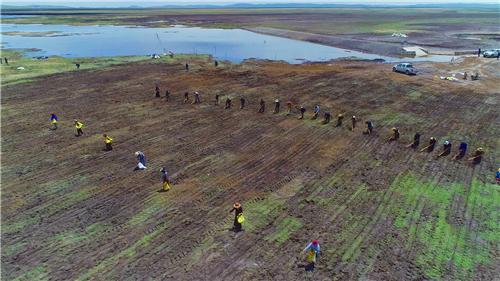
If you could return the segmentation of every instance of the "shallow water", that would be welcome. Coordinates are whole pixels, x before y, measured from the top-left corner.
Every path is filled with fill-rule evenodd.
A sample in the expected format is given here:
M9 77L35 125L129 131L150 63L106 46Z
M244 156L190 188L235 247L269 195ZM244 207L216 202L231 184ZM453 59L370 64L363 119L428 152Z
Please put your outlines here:
M324 61L341 58L352 57L363 59L383 59L390 62L401 61L401 59L369 54L295 40L259 34L239 29L210 29L193 27L148 28L144 27L110 26L82 26L27 24L1 24L1 32L30 32L24 35L2 35L2 42L5 48L36 48L42 51L28 52L28 56L47 56L56 55L66 57L88 57L142 55L159 54L170 51L176 53L209 54L218 59L236 62L251 58L277 60L282 60L292 63L301 63L305 61ZM449 57L440 56L416 60L449 61ZM414 61L417 59L402 59L406 61Z

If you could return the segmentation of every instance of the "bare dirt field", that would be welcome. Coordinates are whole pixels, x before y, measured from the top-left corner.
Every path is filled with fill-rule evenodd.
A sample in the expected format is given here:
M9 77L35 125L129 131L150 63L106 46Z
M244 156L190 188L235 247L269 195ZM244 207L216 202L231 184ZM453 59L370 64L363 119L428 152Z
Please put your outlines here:
M2 279L9 280L493 280L500 274L498 245L500 194L493 175L500 162L499 146L500 100L498 84L498 60L467 58L454 64L417 64L423 75L408 76L391 72L391 65L357 61L299 65L251 61L238 65L225 64L217 69L206 59L192 60L190 72L185 72L181 63L138 62L96 70L85 70L42 77L31 82L2 87ZM436 158L445 139L451 140L455 155L459 141L469 142L468 158L476 147L482 146L487 153L478 166L449 156ZM319 239L322 249L315 272L307 273L299 266L304 260L303 247L312 239ZM309 118L315 103L336 115L342 112L347 116L342 127L335 127L335 119L327 126ZM243 233L229 232L233 217L228 212L235 200L241 201L246 217ZM436 151L428 153L406 148L416 130L422 134L421 148L431 135L439 139ZM464 71L481 71L481 81L440 81L435 75ZM159 169L165 165L172 174L174 184L170 192L158 192L161 187ZM288 117L283 108L288 99L307 108L305 120L298 120L297 109ZM201 91L202 105L183 104L183 91ZM216 94L233 96L234 108L227 110L212 103ZM134 171L136 150L144 151L149 163L146 171ZM172 101L154 97L154 83L172 92ZM102 152L102 132L114 137L114 151ZM75 117L83 121L85 135L77 139L71 122ZM51 132L48 117L55 111L61 120L61 128ZM386 141L393 126L400 128L402 139L391 144ZM367 119L375 122L375 135L362 134ZM272 102L276 97L282 100L282 113L271 114ZM259 98L268 102L265 114L257 114ZM351 115L359 117L358 127L352 132L349 128ZM244 110L238 110L240 94L247 98L248 104Z
M421 46L433 53L441 53L452 54L456 51L473 51L478 49L499 48L500 30L500 13L498 9L488 9L436 8L432 9L418 8L360 8L316 9L159 9L129 10L124 9L92 10L49 10L37 11L29 10L3 11L4 14L20 14L37 16L29 18L4 19L3 22L28 23L109 24L125 24L161 27L176 24L195 26L231 28L242 28L262 33L313 42L348 49L383 55L398 56L403 46ZM407 38L392 37L393 32L401 32L407 34Z

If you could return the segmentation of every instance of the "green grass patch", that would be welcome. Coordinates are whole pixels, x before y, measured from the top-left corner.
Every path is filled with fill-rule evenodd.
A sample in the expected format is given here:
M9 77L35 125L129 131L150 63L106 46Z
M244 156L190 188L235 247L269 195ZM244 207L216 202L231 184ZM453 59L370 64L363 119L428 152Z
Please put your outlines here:
M490 253L497 243L500 236L499 213L500 201L499 192L495 185L481 182L474 180L469 187L462 184L441 185L431 182L422 181L412 174L406 174L396 178L392 185L396 192L402 199L399 204L395 204L393 210L397 214L394 224L397 228L406 229L410 245L415 240L419 245L416 262L423 270L427 277L437 280L452 278L454 280L470 280L474 278L477 266L489 264L493 261ZM449 221L452 204L456 204L457 199L466 204L465 225L455 225ZM431 215L422 216L424 210ZM448 275L452 272L453 276Z
M29 281L36 280L38 281L49 280L47 269L44 265L40 265L35 267L29 271L14 279L13 281Z
M129 259L133 257L142 249L146 248L156 236L160 235L166 229L160 228L151 233L144 236L129 247L123 250L119 253L115 255L109 257L98 264L80 276L77 280L93 280L97 278L100 279L106 278L101 274L104 274L112 272L114 266L122 259Z
M27 242L20 242L10 245L5 245L5 242L2 246L2 252L1 250L2 256L10 256L15 254L19 252L25 248L28 244Z
M30 82L39 77L53 74L78 71L93 70L122 64L143 61L149 61L153 63L165 63L184 62L185 60L197 58L208 59L208 55L201 55L179 54L171 58L167 56L154 60L147 56L125 56L107 57L85 58L67 58L55 56L51 56L46 60L39 60L23 56L25 51L2 49L0 56L9 58L9 65L3 64L0 66L2 81L2 85L9 85ZM80 63L80 70L76 69L75 63ZM22 71L17 67L23 67Z
M274 233L265 237L266 242L267 241L272 241L281 244L288 240L291 234L299 229L303 226L302 222L298 219L293 217L287 217L278 224Z

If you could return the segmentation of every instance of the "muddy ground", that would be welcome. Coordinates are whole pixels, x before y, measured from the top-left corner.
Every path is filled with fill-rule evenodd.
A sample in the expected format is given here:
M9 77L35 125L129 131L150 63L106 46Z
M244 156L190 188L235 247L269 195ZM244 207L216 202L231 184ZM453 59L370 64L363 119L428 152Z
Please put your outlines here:
M492 280L500 274L498 239L500 232L498 225L500 198L494 175L500 163L498 129L500 120L498 78L498 61L469 58L455 64L419 64L423 75L407 76L391 72L391 65L366 62L343 62L303 65L291 65L274 62L249 62L239 65L225 64L218 69L206 60L191 61L191 71L185 72L182 64L141 62L103 69L52 75L28 83L2 87L2 278L6 280ZM483 146L487 154L478 166L449 156L436 159L445 138L452 141L454 155L459 141L466 140L471 150ZM304 260L303 247L312 239L319 239L322 249L315 273L306 273L300 266ZM434 74L461 70L469 68L482 71L482 80L453 82L436 80ZM317 103L335 115L342 112L348 117L340 127L310 119L312 108ZM307 108L306 120L298 120L296 109L291 115L271 113L271 100L292 101ZM438 138L440 146L432 153L419 152L405 147L416 131L422 132L422 144L432 135ZM247 220L244 224L245 231L236 234L230 231L232 216L228 212L235 200L242 202ZM174 180L172 191L162 193L158 169L167 166ZM215 93L234 97L234 108L227 110L212 103ZM182 104L183 91L201 91L202 105ZM144 151L148 159L147 171L134 171L136 150ZM154 97L154 83L172 92L172 101ZM77 117L85 123L85 136L76 138L71 121ZM102 152L102 132L114 137L114 151ZM58 113L62 126L56 131L48 130L50 112ZM392 125L399 127L403 137L396 143L386 142ZM363 135L364 120L375 121L375 135ZM237 99L241 94L248 99L247 109L239 110ZM267 101L267 113L257 114L259 98ZM351 132L349 119L354 114L359 120L358 127Z
M34 18L7 19L3 22L29 23L82 24L123 24L162 27L178 24L194 26L230 28L241 28L266 34L313 42L336 47L388 56L400 56L402 46L422 46L432 53L443 54L452 54L456 51L474 51L479 49L499 48L500 32L500 15L498 9L432 9L390 8L354 9L348 8L334 9L159 9L129 10L125 9L89 10L45 10L39 11L27 10L3 11L4 14L30 15L43 16ZM407 34L408 38L392 37L393 32L401 32Z

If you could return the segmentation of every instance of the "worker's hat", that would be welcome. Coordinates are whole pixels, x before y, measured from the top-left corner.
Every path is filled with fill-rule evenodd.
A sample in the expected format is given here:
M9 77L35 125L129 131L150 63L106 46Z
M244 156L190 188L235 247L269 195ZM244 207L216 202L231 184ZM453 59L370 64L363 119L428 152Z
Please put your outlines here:
M318 240L313 240L312 243L314 245L318 245Z
M136 151L135 154L135 156L138 156L139 155L139 151Z
M242 205L238 202L234 203L233 207L236 208L240 208L241 206Z
M354 119L357 117L354 115L351 117Z
M279 102L279 99L275 99L275 102Z
M397 131L397 128L395 127L392 128L393 131Z
M435 140L435 138L434 137L430 137L431 140Z
M483 151L483 149L484 148L480 147L476 150L481 151Z

